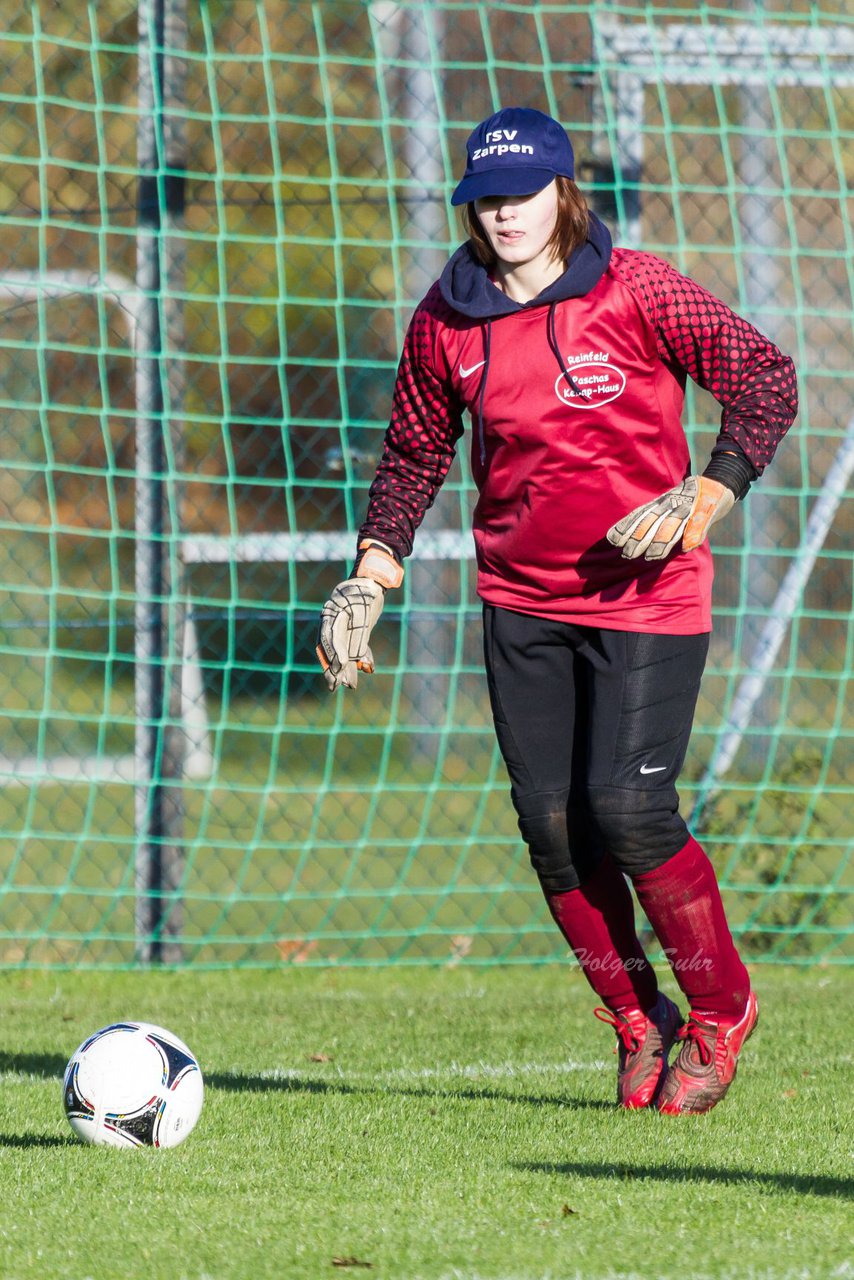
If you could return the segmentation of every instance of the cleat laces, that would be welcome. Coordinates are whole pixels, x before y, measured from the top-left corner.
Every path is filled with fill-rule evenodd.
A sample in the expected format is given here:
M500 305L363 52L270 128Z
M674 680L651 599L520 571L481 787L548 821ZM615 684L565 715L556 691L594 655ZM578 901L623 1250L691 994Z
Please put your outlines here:
M715 1027L696 1018L690 1014L687 1021L677 1034L677 1040L689 1042L701 1064L707 1066L711 1064L714 1056L709 1046L707 1038L710 1033L713 1035L717 1032Z
M613 1028L627 1053L637 1053L641 1047L641 1043L627 1019L605 1008L599 1007L593 1011L596 1017ZM616 1044L613 1052L617 1052Z

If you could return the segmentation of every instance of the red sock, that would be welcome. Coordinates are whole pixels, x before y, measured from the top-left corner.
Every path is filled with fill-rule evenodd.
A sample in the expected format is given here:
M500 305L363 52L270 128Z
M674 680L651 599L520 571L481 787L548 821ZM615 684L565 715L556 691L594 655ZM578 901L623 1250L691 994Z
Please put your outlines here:
M691 837L680 851L655 870L636 876L633 883L640 903L671 964L677 981L688 1000L692 1012L713 1020L739 1018L744 1012L750 988L749 977L736 949L726 918L714 869L701 846Z
M636 934L632 897L627 881L607 854L593 873L579 888L562 893L547 894L547 901L555 921L575 954L590 985L608 1009L616 1013L640 1007L646 1013L656 1004L658 991L655 974L645 955Z

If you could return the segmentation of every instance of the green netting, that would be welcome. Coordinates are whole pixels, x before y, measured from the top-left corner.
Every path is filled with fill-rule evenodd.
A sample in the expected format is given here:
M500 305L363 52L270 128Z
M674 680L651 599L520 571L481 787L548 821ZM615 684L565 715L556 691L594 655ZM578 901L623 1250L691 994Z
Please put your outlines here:
M166 0L166 79L155 81L155 113L171 136L154 187L165 210L154 242L162 292L152 312L137 261L141 65L137 5L116 0L29 0L0 18L0 398L0 964L125 965L147 950L137 931L153 901L165 906L162 956L199 965L534 961L563 955L520 843L489 721L468 529L472 493L466 457L460 458L424 530L400 600L388 605L374 645L380 671L353 695L329 697L313 663L316 613L344 568L384 431L399 346L411 311L460 235L446 203L470 127L499 104L526 103L559 115L574 135L581 180L621 241L663 254L749 316L797 358L802 415L763 481L717 536L716 629L681 796L717 866L744 953L758 959L851 961L854 816L852 565L852 170L854 166L854 22L846 5L768 4L734 11L694 4L279 3L215 0L188 5ZM164 530L139 529L143 503L135 498L135 440L152 367L162 401ZM141 664L135 545L164 549L163 653ZM161 666L163 687L147 765L140 750L133 672ZM693 451L702 460L716 431L717 405L699 392L687 404ZM164 851L163 893L145 892L139 849ZM145 325L158 316L164 349L155 361ZM142 838L156 792L164 825Z

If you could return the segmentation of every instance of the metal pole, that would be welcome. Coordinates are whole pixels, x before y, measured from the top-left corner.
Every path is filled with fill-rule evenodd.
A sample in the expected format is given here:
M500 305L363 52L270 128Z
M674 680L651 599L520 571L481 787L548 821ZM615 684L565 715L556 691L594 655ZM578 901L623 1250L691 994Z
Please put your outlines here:
M138 75L138 228L137 233L138 345L136 367L136 420L135 793L136 858L135 865L137 959L147 963L178 960L181 954L170 938L176 932L180 912L172 895L179 885L182 867L180 786L181 762L169 713L175 702L175 648L183 639L175 609L176 585L167 553L170 527L178 515L174 491L168 503L169 419L180 384L168 358L177 341L175 318L164 301L167 235L171 222L181 217L184 201L184 177L168 173L178 167L174 133L167 110L172 98L166 45L182 49L185 37L184 0L140 0Z
M403 76L400 85L401 115L408 122L401 147L407 172L417 181L406 204L405 233L415 242L403 252L405 296L416 304L441 272L447 257L448 215L444 189L445 174L442 156L441 68L434 65L434 49L442 45L444 17L428 0L406 10L396 6L397 14L389 25L400 43L395 56L412 59L415 65ZM436 767L442 730L449 714L450 671L453 662L455 621L446 615L459 599L461 573L451 564L439 566L414 558L408 567L411 608L406 635L407 667L422 671L413 693L413 712L423 731L416 742L420 764ZM447 486L439 492L418 533L421 539L459 521L459 497Z
M774 342L785 346L784 333L791 316L787 317L781 304L787 297L780 218L780 167L772 95L777 92L772 81L764 84L752 81L739 84L741 128L734 154L740 194L738 206L742 241L741 265L747 317ZM787 531L784 502L758 484L748 496L750 537L742 565L745 605L740 649L744 654L760 653L767 630L760 619L775 595L777 562L772 552L784 540ZM765 694L764 679L750 709L755 721L769 728L773 719L773 707ZM763 757L763 740L759 737L749 740L748 760L757 768ZM761 34L763 5L755 0L742 0L745 13L754 16Z
M440 273L447 258L448 217L444 191L445 174L442 156L443 125L437 81L443 72L434 63L434 49L441 46L444 15L427 0L404 6L393 0L378 0L371 7L377 43L387 65L391 92L406 126L400 147L408 182L406 195L401 204L401 261L404 298L414 308ZM407 568L409 597L412 603L405 634L407 668L421 671L413 692L413 714L422 731L415 742L419 765L436 767L442 726L447 718L455 623L444 616L459 596L459 570L413 558ZM441 489L418 534L419 539L452 524L460 501L449 488Z
M854 473L854 416L852 416L816 503L810 515L796 555L784 577L752 654L748 671L739 684L728 719L727 725L701 783L699 796L690 819L692 824L698 820L704 807L718 791L720 781L733 763L791 622Z

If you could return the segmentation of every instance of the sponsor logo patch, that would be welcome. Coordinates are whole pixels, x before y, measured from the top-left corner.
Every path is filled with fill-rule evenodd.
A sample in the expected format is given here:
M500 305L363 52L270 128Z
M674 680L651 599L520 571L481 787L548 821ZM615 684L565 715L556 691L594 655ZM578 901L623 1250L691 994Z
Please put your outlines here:
M567 367L578 391L572 389L563 374L559 375L555 383L555 391L561 402L574 408L595 409L618 398L626 387L626 375L614 364L610 362L608 352L588 352L566 358Z

